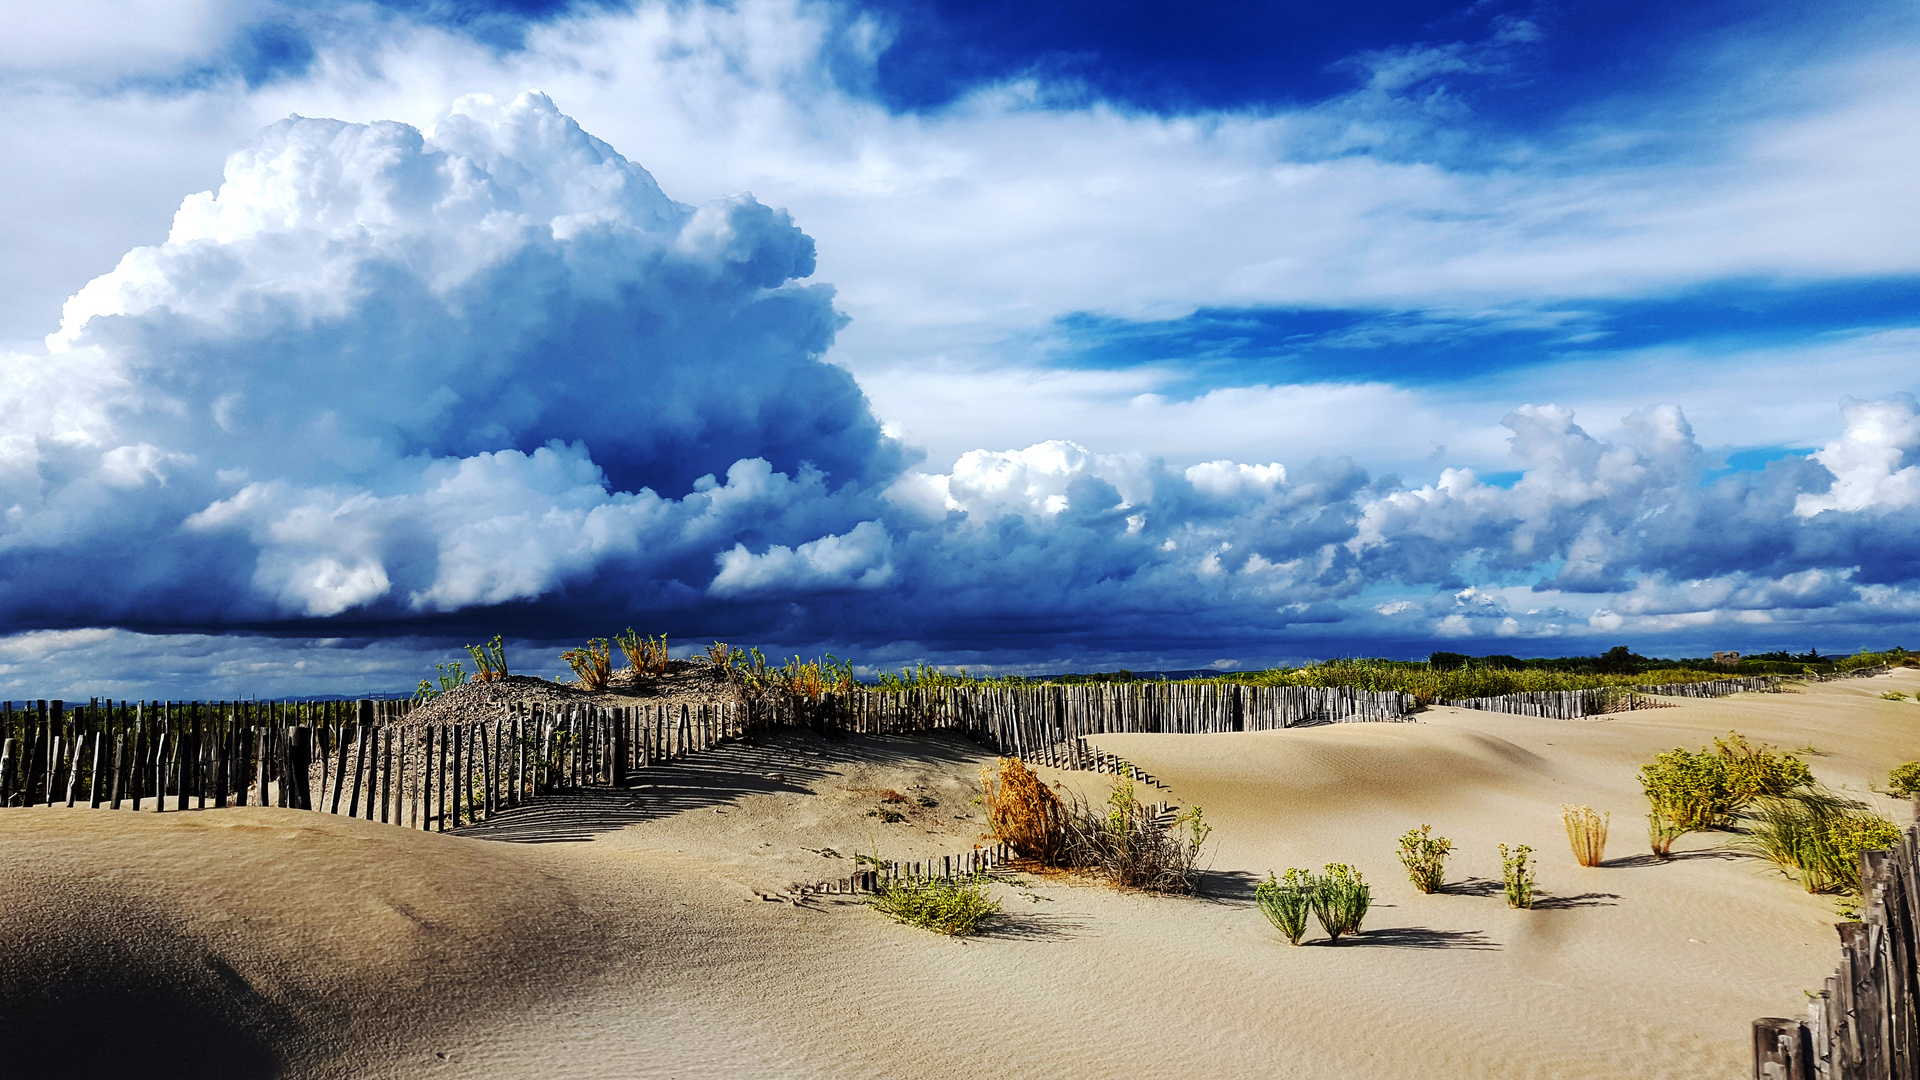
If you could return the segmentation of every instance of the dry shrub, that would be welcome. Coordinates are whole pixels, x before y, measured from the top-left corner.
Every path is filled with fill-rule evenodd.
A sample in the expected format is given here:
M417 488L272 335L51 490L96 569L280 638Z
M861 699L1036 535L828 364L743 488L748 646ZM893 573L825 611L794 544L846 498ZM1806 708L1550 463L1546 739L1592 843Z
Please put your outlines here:
M668 639L664 633L656 637L638 635L630 626L624 634L616 635L615 641L625 655L632 670L638 674L658 675L666 673L668 661Z
M1000 758L997 769L982 769L981 778L988 821L997 840L1009 846L1020 856L1039 860L1048 865L1057 865L1062 851L1064 808L1059 798L1019 758Z
M600 692L607 688L611 675L610 647L607 639L589 639L583 648L564 651L560 656L572 669L580 680L582 688L590 692Z
M1581 866L1599 867L1603 859L1611 813L1603 815L1587 806L1563 804L1563 820L1574 856Z
M886 789L880 792L879 796L882 802L896 804L904 803L908 801L907 796L893 789Z
M1095 873L1118 887L1165 893L1189 894L1196 891L1199 871L1197 861L1211 828L1197 806L1184 811L1168 826L1136 799L1130 769L1122 762L1104 809L1093 807L1076 796L1065 807L1063 865Z

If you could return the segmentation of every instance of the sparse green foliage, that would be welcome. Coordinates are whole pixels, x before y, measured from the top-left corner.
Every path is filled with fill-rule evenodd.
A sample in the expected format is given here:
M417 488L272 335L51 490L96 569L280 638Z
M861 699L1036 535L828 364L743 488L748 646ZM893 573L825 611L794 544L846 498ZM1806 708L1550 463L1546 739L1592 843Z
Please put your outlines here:
M1065 804L1060 864L1097 873L1115 886L1167 893L1191 893L1197 888L1200 855L1211 829L1198 805L1182 812L1168 825L1137 800L1129 769L1122 765L1102 812L1075 798Z
M610 645L606 639L595 638L588 641L583 648L566 650L561 655L561 659L568 663L579 679L584 690L591 692L606 691L611 675Z
M1653 854L1663 860L1670 857L1672 843L1689 830L1666 810L1656 804L1652 812L1648 815L1650 848Z
M447 664L436 664L437 680L421 680L413 697L415 704L430 701L441 694L465 684L467 677L462 665L458 660Z
M1412 882L1420 892L1430 894L1439 890L1444 882L1444 862L1451 849L1451 841L1443 837L1431 837L1429 825L1423 824L1416 830L1411 830L1400 839L1399 857Z
M1526 909L1533 907L1535 896L1535 872L1530 860L1532 849L1524 844L1510 850L1505 843L1498 845L1502 863L1504 891L1510 907Z
M490 682L506 678L509 674L504 654L503 636L497 635L491 641L479 646L471 645L466 646L475 665L474 680L478 682Z
M1903 764L1892 770L1888 777L1889 793L1899 798L1920 799L1920 760Z
M1001 905L988 894L985 874L948 880L940 878L889 879L868 904L898 921L947 935L962 936L974 933L984 924L1001 913Z
M1880 694L1880 697L1885 700L1896 701L1902 701L1906 700L1907 696L1904 692L1898 691L1887 691Z
M1255 895L1256 903L1268 919L1288 940L1291 945L1297 946L1306 932L1315 884L1313 876L1308 870L1288 869L1283 878L1277 879L1271 871L1267 880L1256 887Z
M1370 907L1371 893L1360 872L1348 864L1330 863L1325 866L1322 874L1315 879L1311 906L1317 920L1336 944L1340 937L1357 933Z
M1576 861L1582 866L1597 867L1602 864L1610 820L1610 813L1603 815L1588 806L1563 804L1563 820Z

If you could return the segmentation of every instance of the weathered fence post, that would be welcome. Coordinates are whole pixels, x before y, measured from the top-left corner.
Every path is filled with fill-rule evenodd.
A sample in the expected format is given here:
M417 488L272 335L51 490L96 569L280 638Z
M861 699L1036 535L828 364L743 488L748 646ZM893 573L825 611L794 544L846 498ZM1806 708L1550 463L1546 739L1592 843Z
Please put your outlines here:
M1754 1021L1752 1030L1754 1054L1753 1080L1812 1080L1810 1040L1804 1023L1798 1020L1779 1018L1762 1018Z

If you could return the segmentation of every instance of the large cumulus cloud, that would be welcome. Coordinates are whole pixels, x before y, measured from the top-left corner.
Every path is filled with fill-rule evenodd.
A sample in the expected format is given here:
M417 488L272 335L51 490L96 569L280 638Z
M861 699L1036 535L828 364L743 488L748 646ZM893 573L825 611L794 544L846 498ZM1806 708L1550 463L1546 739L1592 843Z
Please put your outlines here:
M811 283L813 243L785 214L743 195L693 207L669 200L649 175L531 93L505 105L464 99L433 129L288 118L233 155L220 188L184 200L165 244L135 250L73 296L44 354L7 356L0 399L0 617L10 629L83 626L417 633L504 625L546 635L604 632L610 620L772 640L846 643L878 655L1202 657L1232 650L1271 655L1282 641L1344 644L1628 633L1767 633L1780 626L1913 627L1920 500L1920 409L1910 397L1844 404L1832 444L1751 472L1719 475L1677 406L1648 407L1601 439L1554 405L1521 406L1505 420L1520 479L1507 487L1449 468L1433 484L1406 484L1349 460L1172 462L1061 441L971 452L931 469L887 436L851 376L823 360L841 322L829 287Z

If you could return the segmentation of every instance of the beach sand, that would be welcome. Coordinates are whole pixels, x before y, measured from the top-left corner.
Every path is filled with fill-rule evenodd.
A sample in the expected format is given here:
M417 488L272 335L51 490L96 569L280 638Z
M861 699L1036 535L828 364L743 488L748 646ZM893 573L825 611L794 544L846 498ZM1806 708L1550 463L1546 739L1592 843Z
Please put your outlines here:
M0 1024L19 1075L601 1077L1071 1076L1692 1078L1745 1076L1753 1018L1797 1013L1837 960L1833 898L1809 896L1764 863L1730 851L1728 834L1689 834L1668 863L1647 858L1637 766L1672 746L1695 748L1731 729L1806 755L1818 778L1907 822L1913 808L1869 791L1895 765L1920 756L1920 704L1880 700L1884 689L1920 690L1920 671L1566 722L1433 708L1409 724L1355 724L1263 733L1098 738L1167 785L1142 797L1201 805L1214 828L1207 896L1151 897L1050 876L994 886L1009 915L991 934L959 941L894 924L846 897L773 902L792 883L847 876L856 852L902 860L962 852L981 837L976 774L992 758L956 738L828 738L796 731L639 775L640 788L501 819L458 835L432 835L309 813L257 808L158 814L37 808L0 813ZM1353 862L1375 888L1365 934L1340 945L1288 946L1250 903L1253 884L1270 870ZM1424 822L1455 843L1444 894L1417 894L1394 858L1398 835ZM1607 866L1582 869L1572 859L1559 818L1562 802L1613 813ZM1540 906L1512 911L1499 893L1498 842L1532 845L1539 861ZM1048 779L1101 798L1107 777L1044 771ZM897 824L867 813L905 807Z

